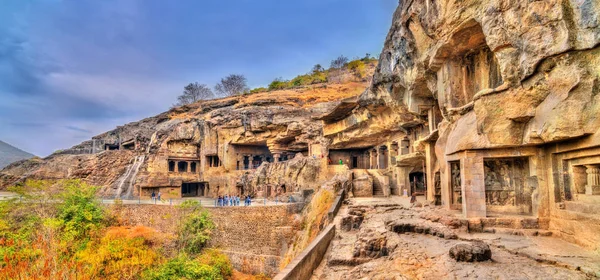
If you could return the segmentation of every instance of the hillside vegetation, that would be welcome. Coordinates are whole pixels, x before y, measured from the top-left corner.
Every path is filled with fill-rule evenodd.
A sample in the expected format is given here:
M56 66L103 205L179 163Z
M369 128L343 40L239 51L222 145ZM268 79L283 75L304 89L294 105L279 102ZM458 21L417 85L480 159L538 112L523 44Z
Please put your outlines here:
M230 279L233 272L231 264L226 256L214 250L204 249L214 227L209 215L194 200L184 203L180 210L185 212L185 218L180 221L176 236L170 236L145 226L126 227L121 224L116 209L106 208L99 204L95 196L98 188L76 180L63 180L58 182L42 181L31 181L10 189L20 194L22 198L9 201L0 202L0 253L3 257L0 261L0 279ZM60 184L61 192L50 192L50 185ZM117 203L113 208L121 207Z

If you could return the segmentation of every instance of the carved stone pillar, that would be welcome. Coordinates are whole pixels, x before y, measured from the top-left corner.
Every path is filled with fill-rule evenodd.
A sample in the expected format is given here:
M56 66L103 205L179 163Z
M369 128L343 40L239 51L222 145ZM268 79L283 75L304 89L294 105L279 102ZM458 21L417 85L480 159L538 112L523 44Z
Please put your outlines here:
M380 147L379 146L376 150L377 156L377 162L376 169L382 169L381 162L382 164L381 160L382 156L382 151Z
M373 150L369 153L370 157L370 164L369 169L375 169L376 165L376 150Z
M280 162L281 154L277 153L274 153L273 156L274 162Z
M586 168L587 177L586 194L589 195L600 195L600 167L592 165L587 165Z

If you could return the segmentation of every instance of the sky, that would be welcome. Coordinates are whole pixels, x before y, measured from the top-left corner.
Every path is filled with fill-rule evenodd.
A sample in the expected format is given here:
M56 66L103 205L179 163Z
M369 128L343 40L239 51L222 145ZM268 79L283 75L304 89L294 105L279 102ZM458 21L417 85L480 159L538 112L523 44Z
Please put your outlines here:
M293 1L271 0L45 0L1 0L0 15L0 140L39 156L46 156L57 150L70 147L117 126L168 111L187 83L198 82L213 87L221 78L231 74L245 74L250 88L268 85L276 77L287 79L309 71L316 63L328 66L331 60L342 54L350 58L380 54L399 0L311 0Z

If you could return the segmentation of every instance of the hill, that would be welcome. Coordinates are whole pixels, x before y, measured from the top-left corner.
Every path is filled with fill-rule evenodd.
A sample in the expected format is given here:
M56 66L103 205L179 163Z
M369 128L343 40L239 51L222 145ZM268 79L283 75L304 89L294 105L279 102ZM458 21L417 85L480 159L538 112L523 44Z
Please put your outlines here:
M21 150L7 143L0 141L0 169L1 169L14 162L34 157L34 155Z

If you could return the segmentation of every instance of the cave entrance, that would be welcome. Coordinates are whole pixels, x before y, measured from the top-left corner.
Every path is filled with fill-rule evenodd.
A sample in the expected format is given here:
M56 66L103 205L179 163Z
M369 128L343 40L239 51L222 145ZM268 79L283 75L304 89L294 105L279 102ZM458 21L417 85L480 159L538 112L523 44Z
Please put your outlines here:
M411 187L411 193L413 193L416 195L425 195L426 191L426 187L424 179L425 178L424 173L419 171L420 172L413 172L409 174L409 179Z
M237 160L241 166L240 166L243 170L254 169L258 168L263 162L273 162L273 156L265 142L256 142L256 143L240 144L232 144L233 150L235 151Z
M339 149L337 150L329 150L329 156L328 161L329 165L340 165L341 160L342 165L346 165L351 169L369 169L369 157L365 156L367 149Z
M354 155L356 156L352 156L352 168L354 169L358 168L358 156Z
M204 197L208 196L208 183L206 182L191 182L189 183L182 183L181 192L181 196L184 197Z
M254 156L252 159L252 167L253 169L257 169L262 164L263 160L263 156Z

